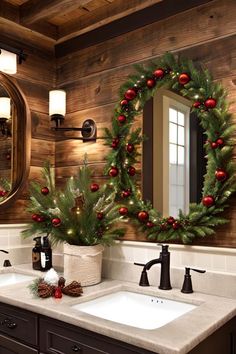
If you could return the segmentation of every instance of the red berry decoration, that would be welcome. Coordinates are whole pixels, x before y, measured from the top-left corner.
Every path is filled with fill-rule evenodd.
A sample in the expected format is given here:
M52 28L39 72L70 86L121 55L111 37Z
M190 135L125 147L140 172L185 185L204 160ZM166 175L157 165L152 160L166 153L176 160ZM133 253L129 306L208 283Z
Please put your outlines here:
M205 107L211 109L216 107L217 101L213 98L208 98L204 103Z
M125 93L124 95L127 100L133 100L135 98L137 94L135 90L133 89L128 89Z
M165 73L165 71L163 69L159 68L160 69L156 69L153 73L153 75L154 75L156 79L162 79L164 77Z
M104 218L104 214L102 212L98 212L97 214L97 218L98 220L102 220Z
M119 214L122 215L122 216L127 215L128 211L128 208L125 207L121 207L119 210Z
M122 124L126 122L126 116L125 115L121 115L117 117L118 122Z
M134 150L134 145L130 143L129 142L126 146L126 148L127 152L132 153Z
M222 138L218 138L216 141L217 145L220 147L222 147L224 144L224 140Z
M155 86L156 82L154 79L148 79L146 82L147 87L149 88L153 88Z
M202 204L207 207L212 207L210 206L214 205L215 201L214 197L210 195L209 196L205 196L202 200Z
M41 189L41 193L44 195L45 195L49 194L49 190L48 187L44 187Z
M212 142L211 144L211 148L214 149L215 149L219 146L218 145L216 142Z
M178 80L181 85L185 85L186 84L191 80L190 76L186 73L183 73L179 75Z
M136 169L132 166L131 165L128 169L128 173L130 176L134 176L136 173Z
M113 165L109 171L109 175L112 177L116 177L119 173L119 171L117 167L114 166Z
M222 169L217 169L215 173L215 176L218 181L225 181L227 178L227 172Z
M38 220L39 215L38 214L34 214L31 216L32 220L37 222Z
M153 222L149 221L146 223L146 225L149 229L150 228L154 227L155 225Z
M51 221L52 225L55 227L59 227L61 223L61 219L59 218L53 218Z
M179 221L175 221L172 225L172 228L175 230L179 229L181 226L180 222Z
M201 102L199 101L197 101L193 103L193 107L195 108L199 108L201 106Z
M90 185L90 188L91 192L95 192L99 190L99 185L96 183L94 183Z
M149 217L149 216L148 212L144 211L140 211L138 214L138 218L141 222L145 222L148 221Z
M175 218L171 216L169 218L168 216L167 223L167 224L171 225L175 222Z
M117 149L120 141L119 138L114 138L112 142L111 146L113 149Z
M0 190L0 197L3 197L7 195L8 191L2 190Z

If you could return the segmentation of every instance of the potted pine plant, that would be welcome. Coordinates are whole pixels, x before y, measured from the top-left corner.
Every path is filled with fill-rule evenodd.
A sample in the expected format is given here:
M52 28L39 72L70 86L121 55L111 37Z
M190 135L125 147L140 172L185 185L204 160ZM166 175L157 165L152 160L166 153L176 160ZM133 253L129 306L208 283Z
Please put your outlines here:
M29 237L33 235L48 235L52 244L64 243L64 275L67 280L78 280L84 286L95 284L101 282L102 253L105 245L111 245L116 237L121 237L124 233L124 228L115 227L116 223L124 219L124 213L122 208L115 201L116 192L111 186L106 184L100 187L97 183L92 183L91 175L92 173L85 158L83 166L79 168L77 176L69 178L63 189L57 189L55 186L54 172L49 163L46 164L42 171L43 184L36 182L32 182L30 190L31 194L29 204L27 210L31 213L32 221L22 233L22 237Z

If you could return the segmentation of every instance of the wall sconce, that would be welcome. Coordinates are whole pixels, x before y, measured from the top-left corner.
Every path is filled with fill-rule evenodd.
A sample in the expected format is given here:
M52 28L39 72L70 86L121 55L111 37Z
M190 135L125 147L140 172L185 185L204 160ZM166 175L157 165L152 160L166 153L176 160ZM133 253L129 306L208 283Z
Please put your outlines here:
M8 122L11 117L11 105L10 98L8 97L0 97L0 132L2 136L9 137L11 136L11 131L10 131Z
M80 131L82 136L83 137L70 137L67 139L72 139L83 140L83 142L90 141L96 141L97 135L97 130L96 123L92 119L88 119L84 121L81 128L73 127L60 127L63 122L65 118L66 110L66 92L63 90L51 90L49 93L49 114L51 118L51 121L55 121L56 127L50 128L56 131Z
M20 64L25 60L26 60L27 55L21 50L17 49L5 44L0 42L0 71L1 71L8 74L16 74L17 70L17 56L18 58L18 63Z

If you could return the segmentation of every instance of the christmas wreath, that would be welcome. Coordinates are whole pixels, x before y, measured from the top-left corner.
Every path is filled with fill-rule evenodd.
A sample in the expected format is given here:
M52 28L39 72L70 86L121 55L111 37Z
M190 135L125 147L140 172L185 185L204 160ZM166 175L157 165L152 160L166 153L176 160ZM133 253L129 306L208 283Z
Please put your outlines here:
M140 225L142 230L146 232L147 239L160 241L173 240L179 240L185 243L190 243L196 237L205 237L213 234L215 226L224 224L228 221L220 215L228 205L227 203L230 196L236 189L235 176L235 165L232 160L234 142L232 137L235 127L232 123L232 116L229 112L226 100L227 93L220 83L213 82L211 76L207 70L195 66L191 60L176 57L170 53L167 53L158 60L145 67L140 65L135 66L136 71L120 88L119 95L120 101L116 104L111 129L105 128L106 139L105 144L110 146L111 150L107 157L107 164L104 172L111 177L110 183L115 186L117 194L117 200L121 201L124 205L120 213L129 217ZM139 160L138 148L143 139L140 129L133 130L132 124L136 116L140 114L147 100L161 87L167 88L190 100L192 104L192 110L197 116L206 136L205 148L207 164L201 203L191 204L187 216L180 209L178 218L161 216L159 212L153 208L151 204L142 200L137 186L136 171L134 166Z

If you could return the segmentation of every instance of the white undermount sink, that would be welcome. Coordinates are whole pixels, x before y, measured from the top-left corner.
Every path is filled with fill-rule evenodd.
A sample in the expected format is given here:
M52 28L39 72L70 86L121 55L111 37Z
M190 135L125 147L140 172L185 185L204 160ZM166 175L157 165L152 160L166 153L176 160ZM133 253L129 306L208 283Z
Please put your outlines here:
M71 306L73 309L81 311L91 315L115 322L139 328L151 330L161 327L195 308L195 305L177 301L169 300L152 296L126 291L120 291L108 295L102 296L93 300Z
M0 276L0 287L4 286L11 285L18 283L20 283L26 281L33 280L35 277L28 275L17 273L11 272L13 273L1 273Z

